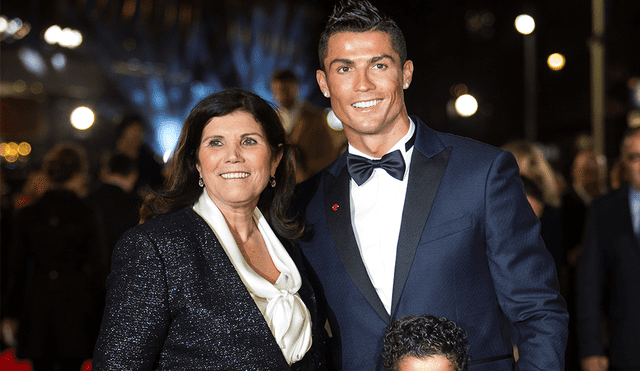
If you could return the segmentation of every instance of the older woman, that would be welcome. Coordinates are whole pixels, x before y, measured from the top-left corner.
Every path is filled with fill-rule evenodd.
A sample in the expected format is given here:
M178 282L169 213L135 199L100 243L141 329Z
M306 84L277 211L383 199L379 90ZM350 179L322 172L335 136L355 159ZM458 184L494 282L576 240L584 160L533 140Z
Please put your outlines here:
M93 369L137 369L302 370L325 369L325 317L318 307L319 299L309 283L304 262L295 245L287 242L301 234L301 227L286 217L295 181L292 156L285 142L285 133L274 109L257 95L240 89L231 89L208 96L196 106L185 121L164 191L147 197L141 211L142 224L127 232L116 245L108 285L107 303L100 335L94 355Z

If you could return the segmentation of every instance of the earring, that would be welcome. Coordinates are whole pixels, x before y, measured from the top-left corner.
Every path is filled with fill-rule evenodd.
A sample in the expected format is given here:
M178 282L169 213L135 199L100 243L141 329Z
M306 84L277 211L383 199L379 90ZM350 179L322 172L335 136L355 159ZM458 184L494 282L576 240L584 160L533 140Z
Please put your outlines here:
M409 88L409 83L405 83L405 88Z
M202 187L200 188L204 187L204 182L202 177L199 177L198 183L199 187Z
M272 188L275 188L276 186L276 180L274 176L271 176L269 180L269 183Z
M328 98L329 94L328 92L325 92L323 93L326 98Z

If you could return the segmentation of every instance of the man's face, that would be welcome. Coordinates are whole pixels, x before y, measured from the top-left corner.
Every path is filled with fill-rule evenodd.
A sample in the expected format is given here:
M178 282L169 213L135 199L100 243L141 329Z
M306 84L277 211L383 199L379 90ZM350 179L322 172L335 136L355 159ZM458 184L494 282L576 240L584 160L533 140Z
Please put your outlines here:
M630 185L636 190L640 191L640 134L636 134L626 139L623 148L623 156L625 165L627 169L630 182Z
M403 88L412 81L413 65L409 60L402 66L398 53L394 51L388 34L380 31L338 33L328 38L327 55L324 62L326 72L318 69L316 76L321 90L330 97L332 107L337 117L343 122L345 133L351 142L358 137L380 134L399 139L405 134L408 127L408 118L404 101Z
M273 96L278 103L282 108L289 109L293 108L295 104L297 98L298 90L297 84L293 81L289 81L273 80L271 86Z

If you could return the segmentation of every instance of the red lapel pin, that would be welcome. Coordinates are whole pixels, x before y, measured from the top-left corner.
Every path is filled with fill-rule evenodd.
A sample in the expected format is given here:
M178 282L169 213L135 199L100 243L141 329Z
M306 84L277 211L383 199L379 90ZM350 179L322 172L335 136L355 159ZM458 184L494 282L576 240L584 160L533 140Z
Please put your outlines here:
M332 207L332 208L333 211L337 211L339 207L339 206L338 204L334 204Z

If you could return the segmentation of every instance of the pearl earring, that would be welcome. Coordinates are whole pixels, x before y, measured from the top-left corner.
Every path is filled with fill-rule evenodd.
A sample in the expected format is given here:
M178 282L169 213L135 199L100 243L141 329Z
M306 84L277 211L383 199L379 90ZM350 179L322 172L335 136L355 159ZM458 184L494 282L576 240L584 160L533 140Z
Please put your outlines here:
M202 187L200 188L204 187L204 182L202 177L199 177L198 183L199 187Z
M405 83L405 88L409 88L409 83Z
M329 93L327 92L325 92L323 93L325 97L328 97L329 95Z

